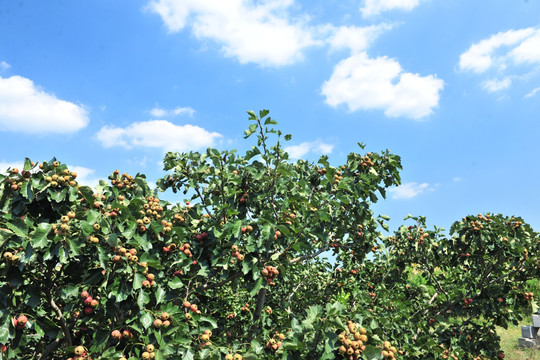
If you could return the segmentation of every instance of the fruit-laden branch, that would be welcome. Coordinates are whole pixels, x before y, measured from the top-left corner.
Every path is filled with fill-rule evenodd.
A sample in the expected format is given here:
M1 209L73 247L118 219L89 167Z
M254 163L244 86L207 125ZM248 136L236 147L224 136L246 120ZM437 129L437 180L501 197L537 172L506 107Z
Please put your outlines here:
M68 347L72 346L72 341L69 327L68 327L64 318L61 311L55 302L51 295L50 290L48 290L47 293L48 302L57 315L57 319L60 323L60 325L64 334L65 339Z
M212 220L216 220L215 219L213 215L208 209L206 204L206 200L201 192L200 193L199 187L195 187L195 191L196 191L206 212L210 217Z
M480 290L480 292L487 286L491 285L500 281L503 279L508 277L517 272L521 271L524 267L522 266L498 278L494 279L488 283L477 289L475 290ZM455 298L457 299L450 303L443 309L437 312L436 315L444 314L447 311L451 308L455 306L461 299L461 297L457 297ZM471 296L471 291L465 295L467 296Z
M264 306L267 290L266 288L263 288L259 291L257 299L256 308L253 317L253 324L251 330L252 334L257 328L256 324L260 318L261 316L262 310Z
M307 259L313 258L328 250L329 250L329 244L326 244L326 245L316 252L311 254L301 256L293 259L289 261L289 264L292 264L303 261Z
M48 345L43 352L40 357L39 360L45 360L49 358L49 354L55 350L60 344L63 340L64 342L64 338L57 338Z

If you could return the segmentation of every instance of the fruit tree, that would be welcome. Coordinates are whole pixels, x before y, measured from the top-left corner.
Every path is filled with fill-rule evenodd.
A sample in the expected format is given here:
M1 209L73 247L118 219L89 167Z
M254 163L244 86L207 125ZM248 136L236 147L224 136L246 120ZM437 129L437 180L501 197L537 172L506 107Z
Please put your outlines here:
M256 142L242 157L234 151L167 153L164 160L165 174L152 191L142 174L132 175L115 171L94 189L77 184L77 174L55 159L35 165L27 158L22 169L11 169L0 177L0 355L1 359L235 359L503 359L495 327L516 323L534 307L534 294L527 289L527 280L539 277L539 235L520 218L487 213L467 216L454 223L447 234L441 228L427 229L425 217L413 217L391 234L385 216L375 214L370 208L390 187L400 185L400 157L389 152L349 154L345 164L334 167L324 155L315 164L304 160L291 161L281 144L291 138L273 127L277 124L264 109L258 114L249 111L250 124L244 136ZM175 205L160 199L161 190L184 195Z

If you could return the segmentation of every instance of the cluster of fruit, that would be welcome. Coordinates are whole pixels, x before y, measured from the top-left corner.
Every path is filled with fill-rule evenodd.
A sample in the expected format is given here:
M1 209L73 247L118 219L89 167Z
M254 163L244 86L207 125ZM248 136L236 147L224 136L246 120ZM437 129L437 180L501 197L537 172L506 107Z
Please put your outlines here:
M83 346L76 346L74 350L75 357L73 358L68 358L68 360L73 360L80 359L91 360L87 353L87 351L85 347Z
M122 262L123 257L124 258L129 261L137 263L138 259L137 254L137 250L133 248L129 250L123 247L119 247L117 250L118 254L113 257L113 262L118 263Z
M355 360L359 358L361 354L366 348L365 344L368 340L366 328L362 327L358 327L357 324L351 321L347 322L348 329L338 335L338 340L343 344L339 347L338 352L343 355L347 357L348 356L350 360Z
M529 301L533 300L534 296L535 295L531 292L525 292L524 295L525 300Z
M372 154L368 152L365 156L362 156L362 161L360 164L360 166L365 167L371 167L375 165L373 161L372 161L370 157L371 155Z
M212 345L212 342L210 340L210 339L212 335L212 331L208 329L206 329L203 333L199 335L199 349L203 348L204 346L208 346Z
M245 303L245 304L240 310L243 312L249 312L251 311L249 307L250 306L249 303Z
M279 272L277 268L273 266L266 266L265 268L261 270L261 274L267 281L270 285L275 285L274 279L279 275Z
M76 214L72 211L71 211L66 215L62 216L60 220L60 224L53 224L52 227L54 234L65 234L69 233L70 228L69 224L68 224L70 220L75 218ZM86 239L87 243L89 243L88 238Z
M339 183L343 178L342 173L341 171L337 171L335 175L334 173L334 179L333 184L339 184Z
M128 331L127 329L126 329L121 332L120 330L116 329L111 332L111 337L116 340L119 341L123 339L126 340L130 340L133 336L129 329Z
M21 257L9 251L5 251L7 252L4 252L3 257L7 262L11 264L16 264L19 260L20 258Z
M185 310L186 308L185 318L189 321L192 317L189 311L194 312L198 314L201 314L201 312L196 304L192 304L188 301L185 301L184 304Z
M71 187L77 186L77 182L75 180L77 176L77 172L70 172L67 168L62 171L45 177L45 181L52 187L64 186L62 187L73 186ZM58 161L53 162L53 167L57 167L60 165ZM42 165L41 163L40 167L41 169Z
M93 314L95 308L98 306L99 302L98 300L93 298L89 295L88 291L85 290L81 292L80 296L83 300L83 311L85 315L89 315Z
M159 317L154 320L153 324L156 329L158 329L163 326L163 327L167 327L170 326L170 314L166 312L162 312Z
M165 221L167 220L162 220L161 223L163 227L163 231L164 233L168 233L172 231L172 225L174 225L170 222Z
M199 244L202 245L203 245L205 240L208 239L209 235L207 231L206 233L205 231L195 235L194 238L199 241Z
M463 302L464 302L463 308L466 308L473 303L473 299L471 298L463 298Z
M141 209L139 213L145 217L137 220L137 225L141 226L139 220L143 220L144 225L148 225L153 218L157 220L161 219L161 213L165 210L160 204L160 200L156 197L150 196L146 198L146 201L143 205L143 209Z
M245 203L247 200L249 195L246 191L245 193L243 193L240 199L239 198L240 203Z
M156 284L155 279L155 275L151 273L150 273L146 275L146 279L142 281L141 285L145 288L149 288L155 286Z
M239 353L231 354L230 353L225 356L225 360L241 360L243 359L242 355L238 354Z
M276 351L281 347L282 343L282 341L285 339L285 335L276 331L273 336L266 344L266 348L271 350Z
M395 359L395 357L398 353L398 351L394 346L393 347L389 341L385 341L383 345L383 349L381 353L384 359Z
M109 177L110 180L112 185L118 188L128 188L126 189L136 188L137 186L136 182L134 180L133 176L126 174L128 173L123 173L120 175L119 171L115 170Z
M240 253L237 245L233 245L231 248L231 254L232 256L237 258L239 262L244 260L244 255Z
M147 345L144 352L142 352L141 357L144 360L154 359L155 357L155 349L154 345L150 344L148 345Z
M185 220L185 218L181 215L179 213L175 213L177 214L174 214L173 218L173 222L180 224L184 224Z

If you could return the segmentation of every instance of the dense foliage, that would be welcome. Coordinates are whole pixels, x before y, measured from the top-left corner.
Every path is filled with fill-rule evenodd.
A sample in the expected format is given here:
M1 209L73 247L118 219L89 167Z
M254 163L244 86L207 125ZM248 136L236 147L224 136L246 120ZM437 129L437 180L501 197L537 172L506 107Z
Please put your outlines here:
M277 123L263 110L258 115L249 111L251 124L244 137L256 137L256 144L242 157L233 152L210 149L203 153L168 153L164 160L166 175L158 183L158 190L150 190L143 175L132 176L115 171L95 189L77 185L76 175L55 159L35 165L27 158L23 170L11 169L0 180L0 339L2 358L13 359L374 359L502 359L495 327L515 323L532 310L534 296L527 291L526 282L539 276L539 236L520 218L486 213L467 216L453 225L447 235L440 228L426 229L424 217L412 217L410 226L403 226L389 236L386 216L376 216L370 208L388 187L399 185L400 158L389 152L348 155L345 165L333 167L324 156L315 164L302 160L292 163L280 142L291 139L272 127ZM182 192L187 200L174 205L159 199L159 191Z

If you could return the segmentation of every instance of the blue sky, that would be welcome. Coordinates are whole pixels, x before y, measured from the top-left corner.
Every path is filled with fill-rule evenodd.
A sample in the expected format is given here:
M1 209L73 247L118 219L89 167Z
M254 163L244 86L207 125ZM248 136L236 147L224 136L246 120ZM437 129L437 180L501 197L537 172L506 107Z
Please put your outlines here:
M285 133L291 133L290 154L313 160L326 153L335 165L342 163L349 152L358 151L357 142L365 142L368 151L390 150L403 158L402 186L391 190L387 199L378 203L374 210L392 216L391 225L396 228L407 214L427 216L429 224L446 227L463 216L488 211L520 216L540 230L540 159L540 3L532 0L309 0L212 0L24 1L9 0L0 5L0 169L21 164L26 156L37 162L55 157L79 172L83 183L92 184L116 170L131 173L144 172L151 181L163 176L161 161L166 151L204 150L207 146L244 150L249 145L241 137L248 124L245 110L269 109Z

